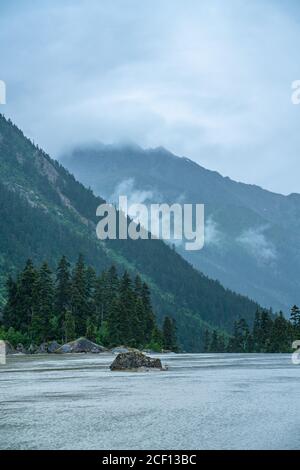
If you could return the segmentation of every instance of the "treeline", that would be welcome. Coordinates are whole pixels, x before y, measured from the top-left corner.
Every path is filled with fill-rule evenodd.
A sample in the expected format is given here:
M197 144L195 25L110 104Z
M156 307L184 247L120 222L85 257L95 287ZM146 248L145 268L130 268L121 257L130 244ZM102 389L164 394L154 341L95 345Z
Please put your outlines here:
M205 331L205 352L222 353L222 352L251 353L288 353L292 351L292 342L300 338L300 310L298 306L294 305L291 310L291 315L290 320L286 319L281 312L277 315L273 315L265 310L256 312L255 319L251 330L247 323L243 318L235 322L233 334L231 337L227 337L215 330L211 332Z
M149 286L137 275L133 281L126 270L121 277L114 266L103 272L99 277L93 268L85 265L84 259L81 254L72 270L66 257L62 256L54 275L45 261L40 268L35 267L31 260L28 260L23 271L15 279L9 278L7 282L7 301L2 313L2 336L15 342L19 342L39 344L53 339L67 342L81 336L109 347L123 345L140 348L177 350L175 321L168 317L165 318L162 330L158 327L151 303Z

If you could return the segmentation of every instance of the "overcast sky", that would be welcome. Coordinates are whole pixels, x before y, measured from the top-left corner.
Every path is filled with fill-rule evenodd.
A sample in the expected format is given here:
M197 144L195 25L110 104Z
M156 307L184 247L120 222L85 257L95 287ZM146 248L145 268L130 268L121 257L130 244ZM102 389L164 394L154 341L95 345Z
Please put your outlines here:
M164 146L178 155L188 156L207 168L216 170L237 180L258 184L274 191L285 193L300 192L300 107L291 104L291 82L300 78L300 1L244 0L72 0L0 0L0 78L7 83L7 104L0 107L0 111L14 120L25 132L54 157L58 157L65 148L79 143L98 140L105 143L131 141L146 147Z

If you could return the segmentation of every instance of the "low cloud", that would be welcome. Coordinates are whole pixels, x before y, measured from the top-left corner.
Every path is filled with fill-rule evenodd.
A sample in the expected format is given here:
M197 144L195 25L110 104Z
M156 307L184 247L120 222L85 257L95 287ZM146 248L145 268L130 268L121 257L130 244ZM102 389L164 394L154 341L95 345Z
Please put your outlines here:
M118 203L119 196L127 196L128 203L129 205L134 204L147 204L153 202L157 202L160 197L159 193L154 190L140 190L136 188L136 184L134 178L128 178L119 183L114 190L114 191L108 199L111 202L115 204Z
M259 262L265 264L271 263L275 261L277 257L277 252L275 247L273 243L268 240L264 232L266 231L266 227L256 228L248 229L243 232L241 236L237 238L237 242L243 245L250 255L251 255Z
M300 77L297 60L300 31L297 20L300 10L299 1L255 0L248 2L237 0L208 0L183 2L178 0L153 1L127 0L76 2L68 0L1 1L0 30L1 79L7 83L7 103L3 110L24 132L53 156L57 157L67 147L83 142L99 140L108 143L129 139L145 147L156 147L162 145L178 155L185 155L206 166L238 180L260 184L275 191L294 192L299 190L299 107L291 105L289 84Z
M210 215L206 220L205 225L205 245L212 246L218 246L222 244L222 239L223 237L221 232L218 227L218 225L213 219Z

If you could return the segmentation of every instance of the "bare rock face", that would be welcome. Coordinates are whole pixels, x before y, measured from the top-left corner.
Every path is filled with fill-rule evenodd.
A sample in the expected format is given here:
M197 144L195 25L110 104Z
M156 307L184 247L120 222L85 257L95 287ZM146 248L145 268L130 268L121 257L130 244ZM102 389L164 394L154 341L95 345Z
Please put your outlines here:
M63 354L66 353L99 353L107 351L107 349L102 346L95 343L83 337L76 340L63 345L63 346L60 347L54 352Z
M129 351L131 352L122 353L118 354L118 355L110 366L110 369L113 371L132 370L143 369L154 369L165 370L162 365L160 359L156 358L151 358L138 351Z

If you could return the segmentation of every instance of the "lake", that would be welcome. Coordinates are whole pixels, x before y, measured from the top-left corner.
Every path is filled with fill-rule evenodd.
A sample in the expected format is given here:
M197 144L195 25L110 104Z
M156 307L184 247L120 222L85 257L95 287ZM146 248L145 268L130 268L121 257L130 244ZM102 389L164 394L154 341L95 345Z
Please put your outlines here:
M226 449L300 449L300 366L292 364L290 355L246 354L174 354L158 356L170 367L168 372L111 372L108 367L115 356L106 353L98 355L82 355L10 356L5 366L0 366L0 449Z

